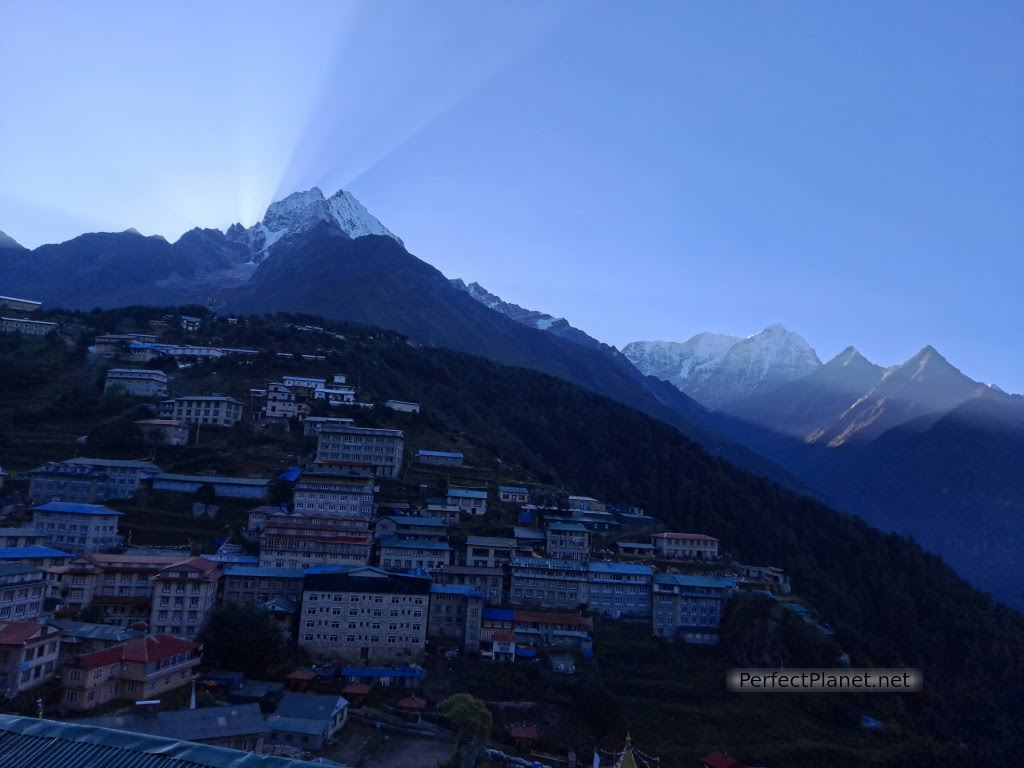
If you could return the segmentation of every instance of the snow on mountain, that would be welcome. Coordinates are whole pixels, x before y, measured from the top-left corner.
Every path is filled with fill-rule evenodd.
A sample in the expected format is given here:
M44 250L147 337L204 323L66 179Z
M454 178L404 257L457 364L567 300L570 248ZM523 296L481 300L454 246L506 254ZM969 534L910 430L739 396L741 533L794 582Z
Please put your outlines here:
M253 251L254 261L259 261L282 237L306 231L321 224L333 224L351 238L373 235L389 237L404 246L401 240L389 230L375 217L349 192L341 189L329 198L325 198L321 190L315 186L309 190L293 193L269 206L262 220L252 227L246 229L236 224L226 230L226 235L234 242L244 243Z
M467 293L473 298L485 306L525 325L543 330L549 330L556 324L568 325L568 321L563 318L556 318L549 314L524 308L518 305L505 301L487 290L477 282L467 284L458 277L450 281L454 287Z
M644 341L629 343L622 351L641 372L664 379L709 408L716 409L727 403L805 376L822 365L814 351L803 338L779 325L773 325L747 338L711 333L701 333L684 342Z

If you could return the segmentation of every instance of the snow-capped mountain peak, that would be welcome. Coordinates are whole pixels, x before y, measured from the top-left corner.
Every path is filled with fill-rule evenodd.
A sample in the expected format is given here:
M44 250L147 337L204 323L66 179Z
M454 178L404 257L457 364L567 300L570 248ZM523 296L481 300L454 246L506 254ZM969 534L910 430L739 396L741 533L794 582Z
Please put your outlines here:
M273 246L283 237L303 232L322 224L333 225L350 238L375 235L388 237L403 245L402 241L369 212L352 194L342 189L327 199L317 186L308 190L291 193L282 199L271 203L261 221L247 230L238 225L233 225L225 232L230 240L247 244L251 248L255 262L261 260Z
M778 323L746 338L714 333L700 333L684 342L649 341L633 342L624 347L623 352L641 372L664 379L708 407L713 409L762 389L797 379L815 370L821 363L813 349L802 337Z

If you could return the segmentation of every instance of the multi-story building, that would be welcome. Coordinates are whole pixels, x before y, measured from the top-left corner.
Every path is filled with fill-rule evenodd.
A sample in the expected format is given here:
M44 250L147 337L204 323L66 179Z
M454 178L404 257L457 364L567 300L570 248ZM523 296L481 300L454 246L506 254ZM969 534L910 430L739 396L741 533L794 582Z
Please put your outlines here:
M280 382L272 382L266 388L266 404L264 414L267 419L304 419L310 412L310 407L305 397L297 394L292 387Z
M591 497L572 495L568 497L568 509L572 511L595 512L605 512L605 503Z
M653 571L649 566L637 564L603 561L592 561L587 565L588 587L587 603L591 612L615 619L626 618L648 618L651 614L651 587Z
M267 568L297 569L326 565L364 565L370 562L373 540L368 528L368 522L362 519L318 514L281 514L271 515L265 520L260 538L259 566Z
M545 544L547 556L553 558L577 560L585 560L589 558L591 547L591 534L584 526L578 523L550 523L545 530Z
M157 634L105 649L84 654L68 662L63 672L61 702L64 707L77 711L89 710L119 699L156 699L168 692L191 684L193 670L200 664L200 646L179 637Z
M55 675L59 654L61 633L59 629L34 621L0 622L0 695L12 698L18 694L42 685Z
M515 610L513 614L513 629L516 645L530 647L540 647L586 651L590 649L593 626L593 619L578 614L543 611Z
M45 535L36 528L29 526L24 527L10 528L0 528L0 547L11 548L27 547L41 545L45 545Z
M218 564L201 557L195 557L167 566L151 578L154 585L149 625L152 632L191 639L195 638L206 622L207 614L215 605L222 571Z
M588 576L587 563L578 561L546 558L513 558L511 566L510 602L514 604L575 609L588 603Z
M374 482L372 475L364 471L347 470L313 469L304 471L294 485L293 503L295 512L303 513L348 516L368 520L373 516Z
M142 483L160 473L161 469L151 461L98 459L92 458L75 458L60 462L49 462L30 472L29 499L36 504L54 500L91 504L111 499L129 498L135 495Z
M545 532L537 528L526 526L513 526L513 536L516 542L517 550L518 554L527 556L544 552L546 542L546 537Z
M149 622L151 618L154 588L153 578L164 568L181 561L182 557L171 555L109 554L92 554L83 559L93 567L93 571L72 560L66 572L53 573L56 569L49 569L51 593L57 588L61 589L62 598L70 606L83 595L88 598L87 604L97 610L105 623L122 627Z
M454 525L458 523L461 517L462 509L456 505L449 505L445 498L430 498L426 500L426 506L423 512L425 516L443 521L447 525Z
M502 537L474 536L467 537L465 564L469 566L493 568L509 565L517 549L516 539Z
M487 507L487 494L486 490L455 487L448 487L446 501L447 505L459 507L463 512L473 515L482 515L486 513Z
M42 303L38 301L23 299L12 297L0 296L0 310L27 313L37 312L42 310Z
M447 542L390 538L383 538L378 543L378 563L382 568L398 570L419 570L434 572L449 564L451 557L451 549Z
M303 420L303 435L307 437L318 436L322 428L326 426L350 426L354 425L354 420L350 418L338 417L308 416Z
M42 611L46 588L46 581L43 571L37 567L18 562L2 562L0 566L0 622L17 621L30 621L38 618Z
M297 606L301 604L304 570L248 566L226 566L221 584L221 599L223 603L263 605L276 598L285 598L294 602Z
M196 425L208 425L230 427L242 419L243 411L242 403L228 396L213 394L215 395L186 396L160 402L159 410L161 418L173 419Z
M302 610L300 615L299 646L316 657L366 662L416 660L423 656L426 639L431 582L429 578L410 574L399 574L372 567L365 567L342 573L308 574L304 580Z
M708 535L693 533L665 532L652 535L651 542L655 548L655 556L659 558L676 559L712 560L718 559L719 540Z
M653 605L652 616L654 633L660 637L683 640L688 643L715 644L719 642L719 630L726 603L735 591L735 584L732 580L705 576L678 574L657 574L654 578L652 594Z
M22 318L0 316L0 332L5 333L11 333L18 332L24 335L33 336L44 336L58 329L58 323Z
M33 508L33 526L44 533L48 545L57 547L74 554L94 553L121 547L122 539L118 534L118 521L122 513L101 505L54 501Z
M326 380L322 378L286 375L281 378L281 383L293 391L298 395L305 398L311 397L317 388L326 385Z
M428 628L427 634L430 639L439 641L443 644L455 644L468 654L479 651L481 619L485 598L485 594L475 587L435 583L431 585Z
M379 539L387 538L409 540L417 540L447 542L448 538L448 527L445 522L436 518L411 515L391 515L378 518L374 525L374 535Z
M324 400L333 405L348 405L354 403L356 398L356 387L345 384L338 384L334 383L330 384L325 383L317 386L312 393L315 400Z
M322 426L318 438L316 460L317 464L370 467L375 475L384 477L397 478L401 474L404 446L404 434L401 430L374 428L364 428L332 424Z
M483 567L452 565L447 565L433 575L435 583L451 585L471 586L483 593L487 604L493 606L500 605L504 601L505 585L506 578L505 569L500 567Z
M417 453L416 461L422 464L442 466L461 467L464 461L464 455L460 452L449 452L420 449Z
M166 397L168 393L168 379L167 374L160 370L140 369L122 369L118 368L108 370L105 380L104 392L119 389L124 390L127 394L139 397Z

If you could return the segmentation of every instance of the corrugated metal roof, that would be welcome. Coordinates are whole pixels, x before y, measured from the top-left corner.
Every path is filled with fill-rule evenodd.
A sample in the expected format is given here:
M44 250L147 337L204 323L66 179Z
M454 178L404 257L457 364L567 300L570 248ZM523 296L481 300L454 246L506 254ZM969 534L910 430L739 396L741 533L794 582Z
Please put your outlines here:
M232 749L98 727L0 714L0 768L310 768L316 764L310 762L258 755Z
M33 507L33 511L39 511L72 514L95 515L109 515L120 516L124 513L109 508L102 505L68 502L54 502L56 501Z

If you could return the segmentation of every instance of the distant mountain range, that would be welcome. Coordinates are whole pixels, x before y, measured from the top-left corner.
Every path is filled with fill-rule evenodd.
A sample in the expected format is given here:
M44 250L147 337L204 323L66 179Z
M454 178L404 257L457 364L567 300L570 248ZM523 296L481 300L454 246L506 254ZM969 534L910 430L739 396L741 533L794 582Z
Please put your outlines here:
M968 579L1018 607L1024 608L1024 425L1022 399L970 380L929 346L902 364L885 369L870 362L851 347L824 364L803 337L776 324L746 338L705 332L685 341L636 341L620 351L597 340L560 317L507 302L477 284L449 278L407 251L402 241L344 190L328 198L316 187L271 204L262 220L250 227L190 230L175 242L134 232L84 234L69 241L28 250L0 231L0 293L43 301L47 307L79 308L203 303L228 313L301 312L397 330L418 344L448 347L512 365L536 369L586 387L671 424L715 454L790 487L810 491L880 527L912 535L946 558Z

